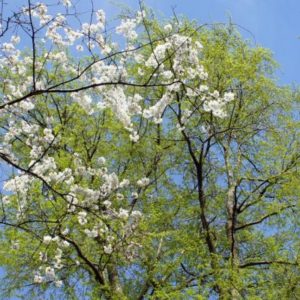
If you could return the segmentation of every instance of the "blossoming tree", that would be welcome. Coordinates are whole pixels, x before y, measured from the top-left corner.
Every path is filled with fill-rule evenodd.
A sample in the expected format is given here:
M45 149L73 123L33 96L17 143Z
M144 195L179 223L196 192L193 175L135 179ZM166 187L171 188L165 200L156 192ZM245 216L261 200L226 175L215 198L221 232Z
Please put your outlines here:
M46 297L56 295L78 299L187 299L217 294L221 297L238 299L242 295L253 295L255 267L272 265L289 267L289 273L298 269L294 250L296 238L284 257L272 256L266 251L261 255L252 254L259 246L253 240L254 234L263 234L267 229L252 230L254 226L275 215L283 215L296 207L296 200L286 192L287 184L295 173L299 158L294 152L297 147L292 143L283 158L279 152L273 155L285 163L272 169L267 162L265 140L270 139L273 145L278 143L278 133L275 129L282 96L289 96L287 91L277 88L266 73L272 62L263 49L251 50L236 34L221 30L206 31L201 27L175 19L164 25L157 22L143 8L123 18L111 29L107 23L104 11L92 9L88 17L79 14L75 3L66 0L57 5L28 1L10 16L3 13L1 32L1 116L0 157L8 178L4 181L1 202L1 263L6 273L3 294L17 291L37 297L42 291ZM282 233L289 225L284 223L276 232L283 243ZM257 281L260 286L269 273L265 272ZM280 276L282 269L275 268L273 276ZM293 140L290 134L285 137L288 142ZM257 153L252 150L257 139ZM259 208L263 216L256 215ZM259 159L251 157L260 153ZM275 200L269 201L270 193Z

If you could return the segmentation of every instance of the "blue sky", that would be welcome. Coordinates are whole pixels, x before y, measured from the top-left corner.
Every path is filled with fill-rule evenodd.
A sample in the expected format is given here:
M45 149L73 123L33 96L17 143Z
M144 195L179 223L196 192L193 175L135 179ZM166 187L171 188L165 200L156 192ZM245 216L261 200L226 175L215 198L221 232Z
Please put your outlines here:
M278 73L278 79L280 84L299 84L300 80L300 38L300 0L144 0L145 4L161 14L165 17L172 16L172 9L173 7L178 15L184 15L201 23L227 22L230 16L233 22L245 28L253 34L256 44L271 49L275 58L280 63L280 69ZM117 12L116 7L116 3L121 3L126 4L132 8L138 8L138 0L108 1L110 0L95 0L97 6L102 7L111 15ZM248 38L253 38L247 31L241 30L241 33Z

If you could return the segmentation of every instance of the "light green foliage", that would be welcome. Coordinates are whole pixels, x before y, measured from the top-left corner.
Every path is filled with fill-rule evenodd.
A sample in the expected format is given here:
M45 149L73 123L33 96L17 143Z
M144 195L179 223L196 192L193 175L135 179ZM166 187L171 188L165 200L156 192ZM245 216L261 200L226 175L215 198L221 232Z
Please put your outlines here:
M133 205L144 215L130 241L139 245L130 259L127 258L121 247L108 258L103 256L98 244L79 231L72 232L71 238L77 242L85 256L100 267L106 283L101 285L83 259L76 266L77 253L71 246L64 254L66 268L62 269L63 286L59 289L52 286L31 284L33 275L40 264L38 257L44 234L56 226L76 228L77 216L67 215L64 200L58 196L54 198L50 189L42 183L32 185L28 194L27 220L44 219L45 223L24 222L19 228L3 227L1 233L0 264L5 268L6 276L1 285L3 296L19 290L32 299L38 299L45 291L44 298L77 299L207 299L211 296L223 299L298 299L300 295L299 276L299 123L294 113L299 101L289 88L277 86L274 76L275 64L269 51L260 47L253 47L238 34L233 26L217 26L196 30L195 25L185 21L179 30L203 44L202 61L209 75L208 87L221 93L232 91L236 97L226 108L226 118L218 118L200 109L201 99L192 100L195 109L185 129L181 131L175 129L179 112L183 109L180 104L187 97L183 91L178 91L178 101L164 111L165 121L159 125L143 118L135 118L134 123L139 126L140 139L136 144L129 141L127 132L108 109L89 116L79 105L70 102L70 94L46 95L37 96L35 109L28 114L28 121L46 126L45 117L53 117L53 132L60 135L60 141L48 150L55 158L59 169L74 168L74 154L78 153L86 167L96 168L98 157L107 158L107 168L121 179L128 178L134 182L146 176L152 181ZM140 92L146 104L153 103L164 93L163 87ZM13 142L14 151L28 163L30 149L20 139ZM152 39L163 38L160 22L149 19L148 29ZM97 178L90 177L82 184L95 190L100 183ZM68 187L63 182L51 187L62 192ZM12 195L11 200L14 204L10 209L17 209L19 195ZM124 233L117 222L110 224L120 236ZM130 208L132 204L128 190L123 204ZM139 65L134 63L128 71L137 76ZM113 268L117 282L109 279L108 268ZM56 81L58 74L49 72L49 78ZM54 255L55 249L49 246L48 256ZM13 241L18 241L17 250L13 246ZM6 127L5 120L1 120L1 126ZM179 27L173 19L173 28ZM60 74L62 79L68 74Z

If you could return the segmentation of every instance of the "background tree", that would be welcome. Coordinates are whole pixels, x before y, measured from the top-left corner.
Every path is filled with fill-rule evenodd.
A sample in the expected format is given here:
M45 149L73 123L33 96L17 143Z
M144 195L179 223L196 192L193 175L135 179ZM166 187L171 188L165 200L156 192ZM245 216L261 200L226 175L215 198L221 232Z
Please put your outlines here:
M298 197L298 123L294 113L298 101L288 88L278 87L273 76L276 65L268 51L243 40L232 26L203 27L175 17L164 25L141 6L141 11L123 17L114 32L124 37L122 41L107 27L104 11L91 11L87 23L70 1L64 1L58 15L55 6L29 2L23 8L2 20L2 36L5 40L13 31L16 35L2 43L1 94L1 122L0 157L11 169L10 179L5 182L2 196L0 261L6 272L2 292L5 297L19 291L25 298L52 297L79 299L204 299L215 296L221 299L274 299L275 294L290 300L298 297L299 260ZM18 45L20 37L25 40Z

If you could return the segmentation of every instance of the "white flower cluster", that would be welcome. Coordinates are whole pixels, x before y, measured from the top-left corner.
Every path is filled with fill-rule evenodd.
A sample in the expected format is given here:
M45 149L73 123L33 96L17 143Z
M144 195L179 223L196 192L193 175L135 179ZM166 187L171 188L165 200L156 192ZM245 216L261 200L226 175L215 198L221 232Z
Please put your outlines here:
M61 287L64 281L60 280L59 281L59 277L56 273L64 267L62 260L63 253L63 249L69 248L70 244L65 240L63 240L57 236L52 237L46 234L43 238L43 242L47 247L45 251L49 249L50 245L55 242L57 245L54 258L51 262L48 257L47 252L39 252L39 259L44 266L40 266L38 271L35 274L33 279L34 283L39 284L45 282L49 282L49 281L54 283L56 287Z
M208 112L212 112L213 114L214 115L221 118L226 117L226 113L224 109L224 108L226 104L234 99L234 94L231 92L226 92L222 98L217 90L212 93L209 93L203 100L204 104L203 105L203 109Z
M167 93L163 95L163 96L157 103L149 108L144 110L143 115L146 118L153 118L153 121L157 124L161 123L163 121L162 116L163 113L167 106L171 103L173 99L172 98L173 96L169 93Z
M142 216L142 212L135 210L131 211L121 206L127 200L121 191L130 187L130 181L127 179L119 180L118 176L114 173L108 173L105 167L106 161L105 157L98 157L96 165L99 165L100 169L87 168L83 166L79 154L75 155L75 163L78 176L80 176L82 181L86 180L91 176L98 176L102 183L97 189L93 189L77 184L71 184L69 188L70 192L66 199L68 203L70 216L76 216L78 226L75 228L74 222L71 230L67 229L60 233L63 236L68 236L72 239L72 231L77 234L82 234L85 238L97 241L99 239L103 245L102 251L106 255L112 255L120 246L118 242L119 237L115 231L110 228L116 228L115 222L120 228L124 239L130 240L130 236L133 235L138 223ZM43 244L46 246L45 251L40 253L40 259L44 264L48 263L48 267L41 267L36 273L34 277L34 282L39 283L50 281L57 285L63 284L59 279L58 273L63 267L63 249L71 246L65 239L52 234L43 236ZM145 177L137 181L137 187L146 187L150 182L149 178ZM47 249L51 249L53 244L57 244L56 253L51 261L48 256ZM129 241L130 248L124 250L130 258L135 248ZM40 176L45 173L45 170L40 170ZM98 206L99 200L105 208ZM58 168L53 164L53 170ZM67 228L70 224L65 224Z
M125 37L130 40L133 40L137 38L137 34L135 30L137 23L136 25L136 20L132 19L124 19L126 20L122 20L120 25L116 28L116 32L119 34L123 35Z
M160 64L162 63L166 56L166 51L172 47L171 43L167 42L168 43L160 44L157 46L155 48L153 52L148 59L145 64L148 67L156 67Z
M135 30L138 24L142 22L143 18L145 18L145 11L141 11L143 12L138 12L136 18L132 18L122 19L120 25L116 27L116 33L117 33L124 36L125 37L130 41L135 40L138 36L137 32Z
M147 187L145 186L149 185L150 181L150 179L145 177L137 181L137 185L140 187Z
M161 77L163 82L170 82L170 85L166 88L166 92L162 96L155 104L143 110L143 116L148 119L152 118L154 122L158 124L162 122L164 112L168 106L177 101L176 94L180 91L185 91L186 95L181 101L188 100L183 103L185 107L190 106L191 98L197 99L200 98L203 103L203 111L211 112L218 117L225 117L226 114L224 109L227 103L234 99L234 93L226 93L222 96L216 91L210 94L208 86L204 84L208 77L201 62L200 55L203 46L198 42L193 42L191 38L177 34L174 34L167 38L165 43L157 45L145 63L146 67L153 68L158 68ZM192 108L183 110L183 115L181 119L181 124L177 124L178 130L184 130L186 124L191 114ZM172 27L168 26L165 31L171 31ZM199 81L201 82L199 86Z

